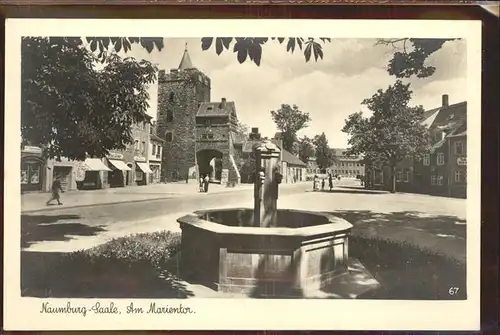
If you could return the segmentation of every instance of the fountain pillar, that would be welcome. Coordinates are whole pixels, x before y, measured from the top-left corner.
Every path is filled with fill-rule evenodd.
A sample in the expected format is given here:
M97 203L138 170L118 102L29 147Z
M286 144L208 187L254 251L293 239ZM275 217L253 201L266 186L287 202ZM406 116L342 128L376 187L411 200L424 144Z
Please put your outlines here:
M256 177L254 183L254 227L277 227L277 210L278 186L281 182L282 177L279 166L280 160L280 155L281 151L278 146L267 140L255 145L253 149L255 156L255 165Z

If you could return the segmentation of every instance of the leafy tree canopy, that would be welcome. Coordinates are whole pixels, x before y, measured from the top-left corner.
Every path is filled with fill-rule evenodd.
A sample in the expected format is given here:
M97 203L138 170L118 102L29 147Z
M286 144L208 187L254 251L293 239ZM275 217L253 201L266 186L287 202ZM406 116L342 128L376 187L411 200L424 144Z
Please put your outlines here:
M295 148L294 144L297 140L297 132L308 126L310 119L309 113L301 111L298 106L295 105L291 106L287 104L282 104L280 109L270 112L273 120L281 133L284 149L295 154Z
M313 141L312 139L306 136L304 136L298 140L298 153L299 157L303 162L307 163L309 159L310 158L315 156L315 151Z
M22 39L22 90L21 125L22 145L30 144L42 147L47 158L55 158L66 157L70 159L83 160L88 156L95 157L103 157L113 149L125 149L127 144L132 143L132 124L150 120L146 113L149 98L147 86L155 81L157 69L149 62L127 58L123 59L115 54L107 55L103 69L99 70L95 68L97 57L85 47L80 38L48 38L26 37Z
M319 168L322 170L329 168L333 163L334 158L332 154L332 151L329 146L328 141L324 132L323 133L314 137L313 143L315 147L315 152L316 162Z
M253 62L260 67L262 56L262 46L271 41L286 45L286 51L292 53L299 49L303 53L305 61L308 62L314 57L315 62L323 58L324 54L323 49L323 44L332 42L330 38L307 38L295 37L285 38L281 37L265 38L250 37L246 38L218 37L220 38L205 37L201 39L201 46L202 50L208 50L215 45L215 52L219 55L225 51L232 51L236 54L238 62L242 63L248 60ZM422 78L430 76L435 72L435 68L424 64L426 59L432 54L441 48L445 42L453 39L427 39L405 38L400 38L396 39L378 39L376 45L392 45L395 50L394 56L389 62L387 69L390 75L394 75L398 78L409 77L413 75Z
M380 89L370 98L366 99L361 103L374 113L369 117L364 117L362 112L351 114L346 121L342 131L350 135L348 142L350 146L345 154L352 155L363 154L368 162L379 167L388 165L394 170L394 166L406 158L420 158L429 148L429 136L427 130L422 124L424 110L421 106L411 107L407 106L411 99L412 92L409 88L410 84L405 85L398 79L394 84L388 87L385 91ZM395 191L395 185L393 181L393 191Z

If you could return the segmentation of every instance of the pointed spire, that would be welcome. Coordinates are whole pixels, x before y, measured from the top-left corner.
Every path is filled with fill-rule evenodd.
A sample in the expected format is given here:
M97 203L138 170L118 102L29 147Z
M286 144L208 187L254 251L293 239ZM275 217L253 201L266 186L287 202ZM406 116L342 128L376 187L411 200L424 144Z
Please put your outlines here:
M182 59L178 68L180 70L182 70L194 68L191 61L188 51L187 46L187 42L186 42L185 46L185 50Z

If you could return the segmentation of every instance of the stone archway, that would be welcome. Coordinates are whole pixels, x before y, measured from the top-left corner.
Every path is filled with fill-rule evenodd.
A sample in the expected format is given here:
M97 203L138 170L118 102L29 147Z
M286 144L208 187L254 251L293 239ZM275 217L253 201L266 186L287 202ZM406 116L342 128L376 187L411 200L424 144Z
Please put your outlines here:
M211 182L220 182L222 174L222 162L223 154L221 151L213 149L204 149L198 151L196 155L199 173L200 177L208 174Z

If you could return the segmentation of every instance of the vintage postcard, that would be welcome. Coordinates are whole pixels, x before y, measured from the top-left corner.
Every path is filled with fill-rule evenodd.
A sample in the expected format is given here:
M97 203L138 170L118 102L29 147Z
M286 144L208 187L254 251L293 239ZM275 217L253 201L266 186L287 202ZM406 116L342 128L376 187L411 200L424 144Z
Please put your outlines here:
M481 107L481 21L269 20L108 20L10 19L6 27L6 105L4 251L4 317L6 330L264 329L273 330L475 330L479 328Z

